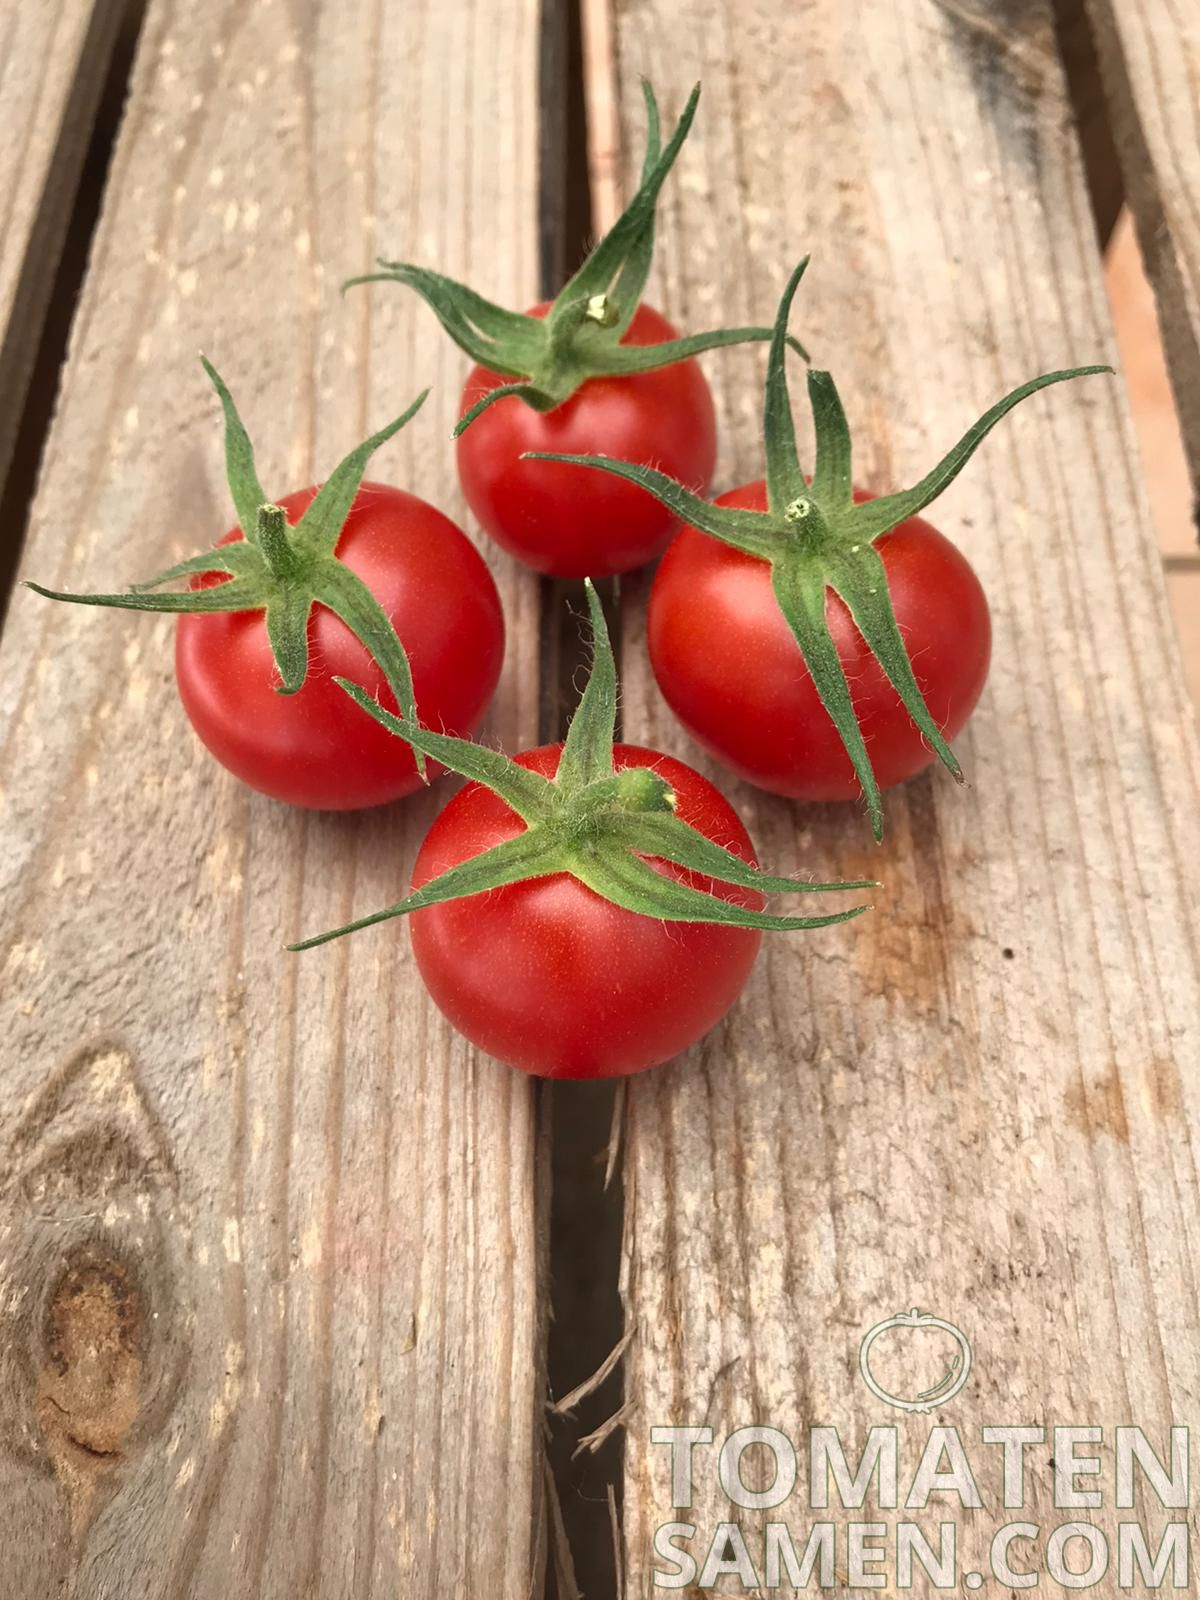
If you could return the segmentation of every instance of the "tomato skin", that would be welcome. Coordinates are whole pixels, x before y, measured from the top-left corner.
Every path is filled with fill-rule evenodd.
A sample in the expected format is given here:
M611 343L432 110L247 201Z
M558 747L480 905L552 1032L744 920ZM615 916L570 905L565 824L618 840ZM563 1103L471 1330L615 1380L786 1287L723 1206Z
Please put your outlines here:
M411 749L372 720L332 680L339 675L358 683L391 710L398 709L378 665L339 617L318 602L309 619L309 673L303 688L293 696L282 695L261 612L180 615L176 637L176 677L181 700L197 734L217 760L246 784L278 800L307 809L350 810L389 802L422 787ZM495 585L483 559L457 526L428 503L399 489L365 481L356 496L338 542L337 555L366 583L391 619L408 652L419 714L428 726L467 735L477 727L495 690L504 654L504 619ZM279 502L294 525L317 493L315 486L290 495ZM204 575L193 587L221 581L217 575ZM220 543L241 539L241 529L233 529Z
M510 554L541 573L562 578L603 577L639 568L660 554L677 525L670 512L639 487L593 469L518 459L526 451L605 455L659 468L699 494L706 494L716 460L715 408L708 384L695 358L647 373L591 379L557 409L543 415L515 396L501 400L475 420L456 441L459 476L469 506L485 530ZM621 343L645 346L677 338L676 330L655 309L642 304ZM477 365L469 374L463 392L460 415L488 391L511 380ZM545 314L544 304L530 314Z
M523 1071L545 1077L581 1079L630 1074L655 1066L687 1048L717 1023L737 998L751 970L762 936L756 929L664 922L614 906L565 873L418 910L410 916L413 950L424 982L445 1016L477 1047ZM414 890L446 869L520 833L524 826L504 802L478 784L469 784L442 810L421 847L413 872ZM709 782L683 763L641 747L617 745L616 767L651 766L669 780L677 796L677 815L750 862L754 849L736 813ZM762 909L761 896L655 861L658 870L736 903ZM560 744L530 750L517 758L520 764L550 777L557 771Z
M812 802L859 797L859 782L773 594L769 565L687 527L673 541L657 571L648 606L648 645L654 674L668 704L695 739L739 776L770 792ZM991 650L990 614L982 586L963 554L930 524L915 516L875 542L885 566L894 611L930 712L948 741L956 738L974 709L986 680ZM883 789L904 782L936 760L838 597L829 593L826 613L878 782ZM720 496L716 504L754 510L766 509L766 486L759 480ZM873 497L856 490L859 503Z

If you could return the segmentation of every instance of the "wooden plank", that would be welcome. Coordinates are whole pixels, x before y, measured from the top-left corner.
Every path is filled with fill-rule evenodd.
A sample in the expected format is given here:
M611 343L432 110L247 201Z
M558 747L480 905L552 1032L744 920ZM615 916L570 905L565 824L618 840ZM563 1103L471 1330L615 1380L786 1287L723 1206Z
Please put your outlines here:
M32 6L11 0L0 7L0 124L7 134L0 144L0 396L0 486L4 482L22 406L103 85L126 5L120 0L52 0Z
M4 823L0 915L7 949L0 1158L0 1531L6 1600L107 1596L490 1595L524 1598L537 1587L542 1542L534 1104L528 1081L472 1053L426 1000L400 930L289 958L282 942L393 899L445 790L368 816L300 815L251 795L213 765L190 734L173 690L170 625L45 604L27 592L16 596L4 642ZM153 571L229 525L218 414L193 352L202 346L222 368L255 434L263 480L279 489L308 481L432 382L430 405L372 468L462 517L448 437L464 364L416 298L382 288L341 299L338 284L382 251L430 261L517 305L536 298L537 0L421 8L390 2L182 6L151 0L23 569L61 588L97 588ZM498 562L511 646L488 734L517 746L536 737L537 584Z
M1183 659L1186 679L1195 710L1200 716L1200 567L1188 567L1168 573L1168 592Z
M1173 4L1166 0L1088 0L1125 178L1128 201L1134 213L1143 257L1158 299L1160 320L1196 492L1200 497L1200 200L1200 16L1194 6Z
M958 1427L986 1500L982 1512L936 1496L920 1524L957 1523L960 1574L985 1568L991 1530L1020 1515L1051 1529L1071 1515L1051 1508L1053 1443L1028 1453L1025 1514L1002 1509L997 1449L980 1450L981 1424L1103 1425L1104 1509L1079 1513L1114 1531L1112 1427L1136 1423L1162 1453L1169 1423L1198 1420L1197 1288L1200 989L1194 733L1119 382L1096 380L1039 397L1012 415L936 508L935 519L976 564L991 597L996 633L992 682L959 750L971 788L932 773L890 796L888 843L878 851L854 808L790 806L715 772L669 716L645 665L643 579L624 585L624 734L693 759L734 797L772 870L880 876L876 912L847 929L768 940L753 981L725 1027L681 1061L629 1084L624 1285L630 1322L624 1535L629 1595L649 1593L654 1529L677 1518L695 1526L699 1561L720 1520L754 1527L785 1519L801 1546L810 1520L833 1520L844 1574L848 1523L873 1513L809 1510L803 1461L812 1423L834 1426L853 1455L870 1425L898 1426L903 1497L932 1422ZM768 318L792 263L814 251L793 324L819 362L835 368L857 437L856 479L877 490L913 482L985 406L1028 375L1113 354L1100 262L1045 6L827 0L784 10L763 0L620 3L616 30L623 186L634 183L642 145L639 74L651 77L676 113L686 84L704 82L698 119L663 208L654 299L681 328ZM913 1305L957 1323L975 1346L969 1386L933 1417L909 1416L873 1399L857 1371L858 1344L874 1324ZM747 1423L779 1427L801 1448L800 1488L777 1510L739 1511L717 1486L716 1444ZM758 475L762 352L740 349L712 361L723 442L718 488ZM674 1510L668 1449L651 1441L652 1426L708 1424L717 1443L698 1448L691 1509ZM891 1541L903 1512L879 1511Z

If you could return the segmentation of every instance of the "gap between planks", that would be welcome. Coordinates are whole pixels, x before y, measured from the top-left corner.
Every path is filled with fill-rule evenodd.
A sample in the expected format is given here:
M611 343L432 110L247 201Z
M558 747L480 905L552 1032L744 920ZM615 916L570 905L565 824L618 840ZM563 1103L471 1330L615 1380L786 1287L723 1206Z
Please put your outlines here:
M608 1144L617 1092L611 1082L542 1084L538 1108L550 1131L547 1372L551 1411L547 1418L547 1456L554 1490L558 1559L547 1564L547 1593L551 1600L609 1600L619 1586L609 1505L621 1500L622 1456L619 1433L602 1429L621 1404L619 1362L598 1384L590 1382L623 1337L624 1323L619 1281L623 1212L622 1184L606 1181ZM594 237L610 225L591 165L590 97L585 95L586 19L575 0L560 0L545 7L541 63L543 79L542 172L542 296L551 299L585 255ZM582 584L543 579L541 585L541 678L540 739L550 743L563 737L591 661ZM610 580L597 584L616 650L620 639L618 582ZM555 1413L553 1403L582 1386L586 1389L569 1417Z
M142 21L147 0L92 0L90 23L79 47L79 56L33 205L34 213L22 229L10 211L1 245L22 252L19 268L11 259L3 264L9 285L0 340L0 377L4 391L0 419L0 526L7 531L0 545L0 629L4 620L26 531L41 458L51 419ZM38 95L53 97L53 74L44 74ZM22 155L22 175L39 170L27 148ZM14 8L2 47L10 48L16 12ZM20 63L11 58L3 66L9 72Z

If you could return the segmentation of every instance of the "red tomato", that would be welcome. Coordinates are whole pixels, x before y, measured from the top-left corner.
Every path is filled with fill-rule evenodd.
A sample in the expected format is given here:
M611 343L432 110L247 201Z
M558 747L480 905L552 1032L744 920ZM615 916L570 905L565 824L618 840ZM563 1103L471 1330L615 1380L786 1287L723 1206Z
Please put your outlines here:
M458 470L467 502L486 531L507 551L541 573L564 578L603 577L640 567L661 553L676 525L671 513L638 486L590 469L519 459L524 451L600 454L656 467L699 494L706 494L716 457L715 411L708 383L694 358L647 373L590 379L559 408L541 414L518 397L504 398L474 421L457 440ZM621 343L647 346L676 338L676 331L658 312L642 304ZM460 415L488 391L511 380L476 365L469 374L463 393ZM549 308L542 304L531 313L540 316Z
M616 907L565 873L418 910L411 917L412 942L419 970L433 998L455 1027L482 1050L527 1072L546 1077L585 1078L630 1074L659 1064L691 1045L719 1021L743 989L760 944L759 930L657 920ZM468 784L441 812L422 845L414 868L413 888L523 831L524 825L503 801L478 784ZM652 766L669 780L677 795L677 815L746 860L754 863L753 847L737 815L712 785L688 766L646 748L617 745L616 767ZM657 870L741 905L762 909L762 897L654 859ZM524 752L518 762L549 777L557 771L560 744Z
M814 802L858 797L860 784L773 594L769 565L688 527L670 545L655 577L649 604L648 639L652 666L663 695L693 738L742 777L771 792ZM962 553L925 520L914 516L875 542L886 571L894 612L930 713L948 741L960 732L978 701L989 667L991 637L989 611L981 585ZM936 759L865 643L841 599L829 592L826 613L878 782L883 789L907 780ZM766 486L759 480L722 495L716 504L756 510L766 509ZM856 490L857 501L873 498Z
M339 675L361 684L392 711L398 709L378 665L339 617L318 602L309 619L309 673L303 688L293 696L282 696L261 612L180 615L176 639L176 669L180 698L199 737L222 764L248 785L286 803L309 808L348 810L388 802L419 788L421 783L411 749L362 712L332 680ZM504 624L498 593L483 558L453 522L421 499L387 485L363 482L351 508L335 552L367 585L392 621L409 657L417 706L422 720L432 728L467 735L478 725L495 689L504 653ZM309 487L279 501L294 525L317 492ZM224 581L216 574L201 578L197 586ZM237 528L220 542L241 539Z

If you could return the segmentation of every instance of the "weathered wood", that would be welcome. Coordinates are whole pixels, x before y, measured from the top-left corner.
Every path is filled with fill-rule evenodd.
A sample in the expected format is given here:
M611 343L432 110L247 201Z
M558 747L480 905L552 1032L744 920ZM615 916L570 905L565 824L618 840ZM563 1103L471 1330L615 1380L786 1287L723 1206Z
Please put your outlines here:
M1195 6L1171 4L1166 0L1088 0L1125 180L1146 267L1157 296L1161 326L1197 495L1200 491L1200 209L1196 206L1200 187L1200 15Z
M281 944L394 898L443 791L363 817L300 815L251 795L217 768L192 737L174 693L169 622L57 606L19 592L4 637L2 899L5 995L0 1234L0 1528L6 1600L109 1596L528 1595L537 1585L542 1543L534 1105L528 1081L473 1054L424 998L403 931L393 927L297 959ZM201 546L230 523L217 409L194 354L203 347L221 367L254 433L264 482L278 490L309 480L432 382L429 406L372 468L462 515L448 436L464 363L416 298L383 287L341 298L338 283L382 251L430 261L517 305L536 296L536 0L472 5L151 3L23 568L62 588L110 587ZM511 643L489 735L519 745L537 732L537 594L533 580L498 562Z
M0 144L0 486L7 473L13 442L104 79L126 6L122 0L51 0L32 6L13 0L0 7L0 125L6 132Z
M869 1425L899 1426L902 1496L931 1421L959 1427L980 1478L986 1509L966 1513L948 1496L909 1516L936 1536L941 1519L959 1524L959 1574L985 1569L990 1530L1021 1515L1046 1527L1084 1515L1113 1534L1114 1510L1111 1428L1132 1422L1164 1453L1170 1422L1196 1424L1200 1358L1195 1341L1200 1008L1195 741L1119 382L1096 379L1034 399L1005 422L933 514L976 564L992 600L996 633L992 681L959 751L972 786L964 792L938 771L889 796L887 845L877 852L855 808L790 806L719 776L773 869L881 877L874 914L845 929L768 940L754 980L726 1026L683 1061L629 1084L625 1295L636 1334L627 1357L625 1548L631 1597L649 1593L654 1529L677 1518L697 1526L700 1560L719 1520L786 1520L802 1543L810 1519L835 1521L844 1573L846 1525L872 1512L809 1511L805 1487L776 1511L738 1511L717 1487L715 1446L698 1448L692 1509L673 1510L667 1449L650 1443L654 1424L774 1425L805 1449L812 1423L832 1425L855 1453ZM625 192L642 152L641 73L659 85L671 113L694 78L705 85L699 115L663 209L654 297L681 328L768 318L792 263L814 251L794 323L818 362L836 370L857 437L856 479L876 490L913 482L993 399L1030 374L1108 356L1113 345L1096 246L1049 17L1043 5L819 0L803 5L638 2L618 5L616 30ZM975 1346L969 1386L934 1417L910 1417L873 1399L858 1374L859 1340L878 1321L915 1305L958 1323ZM980 1425L1094 1423L1105 1427L1103 1510L1053 1511L1051 1444L1028 1451L1026 1513L1002 1509L997 1448L980 1450ZM760 352L736 350L712 361L724 443L718 487L759 475ZM625 585L624 732L710 767L664 709L644 661L644 579ZM1115 1593L1115 1567L1094 1593Z
M1194 707L1200 716L1200 569L1189 567L1167 572L1167 584L1172 613L1179 637L1186 678Z

